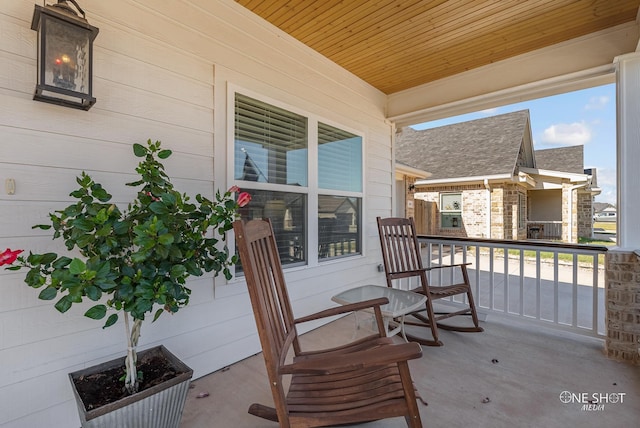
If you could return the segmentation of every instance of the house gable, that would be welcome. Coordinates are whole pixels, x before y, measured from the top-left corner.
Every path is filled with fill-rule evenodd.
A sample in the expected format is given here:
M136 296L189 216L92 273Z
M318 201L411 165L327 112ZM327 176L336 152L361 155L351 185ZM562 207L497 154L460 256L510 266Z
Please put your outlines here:
M529 114L528 109L516 112L420 131L409 128L402 128L396 136L396 160L417 169L425 170L432 174L427 180L421 180L416 184L426 184L441 180L454 181L458 179L462 182L474 177L511 177L517 173L517 166L533 166L534 162L529 123Z

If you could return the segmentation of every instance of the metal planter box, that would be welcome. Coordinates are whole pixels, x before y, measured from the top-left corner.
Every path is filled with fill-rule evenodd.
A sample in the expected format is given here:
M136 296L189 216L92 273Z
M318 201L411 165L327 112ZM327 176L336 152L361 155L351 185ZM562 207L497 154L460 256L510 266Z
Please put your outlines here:
M182 373L171 379L145 390L92 410L87 410L76 388L74 379L96 373L123 365L124 358L120 358L69 374L74 394L76 398L82 428L178 428L193 372L192 370L162 346L158 346L138 353L138 360L152 353L160 354L170 361L172 366Z

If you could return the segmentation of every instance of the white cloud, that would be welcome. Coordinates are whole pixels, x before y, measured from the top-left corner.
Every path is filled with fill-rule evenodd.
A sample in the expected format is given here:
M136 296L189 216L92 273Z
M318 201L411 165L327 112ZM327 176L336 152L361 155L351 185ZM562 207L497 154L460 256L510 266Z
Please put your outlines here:
M499 108L492 108L488 109L482 110L479 112L488 116L493 115L495 115L499 110Z
M591 97L589 101L585 106L584 108L587 110L600 110L604 109L609 102L610 98L607 96L599 96L597 97Z
M546 128L543 132L541 140L547 143L552 143L570 146L584 144L590 141L592 136L591 131L585 122L576 122L569 124L556 124Z
M601 189L601 193L595 197L597 202L606 202L614 205L617 203L616 184L617 178L615 169L603 167L599 167L597 170L597 186Z

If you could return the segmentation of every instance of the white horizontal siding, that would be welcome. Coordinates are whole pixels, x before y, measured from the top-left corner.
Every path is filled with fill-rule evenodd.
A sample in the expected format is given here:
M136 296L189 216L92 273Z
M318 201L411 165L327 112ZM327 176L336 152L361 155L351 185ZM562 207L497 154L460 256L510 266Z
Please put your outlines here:
M227 114L227 86L245 87L335 124L362 133L365 143L365 256L322 264L313 269L295 268L286 273L297 316L333 305L330 296L352 285L383 282L375 267L379 261L374 216L391 213L391 128L384 120L384 95L264 22L230 0L111 0L83 0L82 6L90 23L101 29L95 42L94 94L98 103L87 112L32 101L36 72L36 33L29 29L34 6L32 0L3 0L0 16L0 90L0 246L41 252L63 250L63 242L51 241L51 233L30 227L46 221L49 212L63 208L73 200L68 194L77 187L74 178L84 170L113 194L113 201L124 207L136 191L124 185L135 178L131 143L159 140L175 154L164 163L178 190L192 195L199 193L211 197L216 188L226 188ZM102 331L102 323L82 317L89 304L72 307L70 314L60 315L50 302L37 300L37 292L21 282L25 272L1 271L0 282L6 293L0 305L0 428L18 428L38 426L67 427L79 425L67 377L69 372L123 355L125 342L122 324ZM191 280L191 305L172 316L165 315L142 329L142 348L162 343L186 361L199 377L260 351L245 285L239 280L226 285L224 278L208 275ZM3 184L8 177L16 181L16 195L6 195Z

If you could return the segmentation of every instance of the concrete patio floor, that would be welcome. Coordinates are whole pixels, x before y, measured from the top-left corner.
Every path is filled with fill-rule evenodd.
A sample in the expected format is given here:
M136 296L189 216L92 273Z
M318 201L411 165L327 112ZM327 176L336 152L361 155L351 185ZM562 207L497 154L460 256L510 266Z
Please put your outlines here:
M640 418L640 367L607 359L603 354L603 341L490 315L482 324L485 333L460 333L440 331L444 347L423 347L423 357L410 363L414 384L428 405L419 404L423 427L485 427L490 428L513 427L557 428L576 427L636 427ZM273 405L262 356L258 354L220 371L193 381L184 411L181 428L276 428L277 424L249 415L246 411L252 402ZM353 316L347 316L302 336L303 346L323 347L367 333L365 323L361 321L362 328L356 330ZM381 428L406 427L403 417L350 426L356 427ZM601 399L601 406L577 402L584 398L593 399L594 394ZM196 398L203 392L209 393L208 397Z

